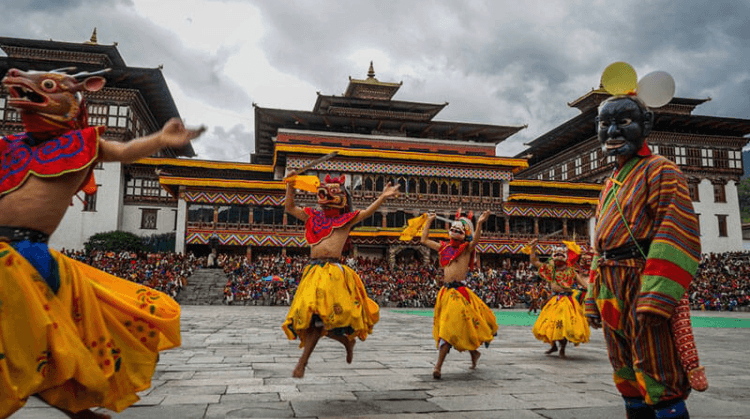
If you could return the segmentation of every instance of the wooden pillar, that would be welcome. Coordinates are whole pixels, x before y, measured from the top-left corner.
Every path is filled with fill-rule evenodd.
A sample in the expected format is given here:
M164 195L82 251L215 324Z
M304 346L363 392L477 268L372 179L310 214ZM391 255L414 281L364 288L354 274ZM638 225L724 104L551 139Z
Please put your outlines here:
M246 249L246 257L249 263L250 262L251 264L252 260L252 246L250 245L248 245Z
M505 223L505 235L508 236L510 235L510 224L509 217L506 216L504 219Z
M382 214L382 228L387 228L387 221L388 211L383 211Z
M254 211L252 206L249 207L248 222L249 224L253 224L254 222Z
M539 235L539 219L538 217L534 217L533 219L534 223L533 228L533 234L538 237Z
M562 222L563 237L567 238L568 236L568 225L567 223L568 219L563 217Z

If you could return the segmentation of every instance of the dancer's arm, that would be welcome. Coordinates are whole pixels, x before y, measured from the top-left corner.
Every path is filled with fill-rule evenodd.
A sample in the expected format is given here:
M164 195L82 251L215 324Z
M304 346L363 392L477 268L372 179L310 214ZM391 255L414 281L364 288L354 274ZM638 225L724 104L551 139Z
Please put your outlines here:
M390 181L384 188L380 196L373 202L364 210L360 211L356 218L353 220L352 224L356 224L366 219L372 215L382 204L387 198L394 197L398 197L400 185L393 186L392 187Z
M429 213L425 224L423 228L422 235L420 241L420 243L426 246L431 249L438 251L440 250L440 245L439 243L428 238L429 234L430 227L433 221L436 217L436 213Z
M307 220L308 216L302 208L296 206L294 199L295 195L295 189L292 182L287 182L286 187L286 193L284 206L285 212L303 221Z

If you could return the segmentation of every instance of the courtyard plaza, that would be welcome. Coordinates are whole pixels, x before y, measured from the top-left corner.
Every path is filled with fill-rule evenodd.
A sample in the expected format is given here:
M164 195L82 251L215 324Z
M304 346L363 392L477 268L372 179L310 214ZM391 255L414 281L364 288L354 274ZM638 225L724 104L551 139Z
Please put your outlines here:
M150 390L142 391L140 401L120 414L111 413L113 418L274 418L469 419L575 419L624 417L623 401L615 389L601 331L592 329L591 342L567 349L568 360L543 353L549 346L535 339L530 328L537 316L522 310L495 310L500 324L499 334L488 348L482 348L477 370L470 370L470 354L451 351L446 360L441 381L431 378L437 352L432 335L432 310L381 309L381 319L368 339L356 345L353 363L346 365L344 347L330 339L321 340L312 356L303 379L292 379L291 374L301 352L296 341L287 340L280 327L289 307L280 306L182 306L182 347L162 353ZM687 402L693 419L747 418L750 414L750 313L693 312L694 330L702 364L706 366L710 387L705 393L693 392ZM62 419L66 416L33 398L12 419Z

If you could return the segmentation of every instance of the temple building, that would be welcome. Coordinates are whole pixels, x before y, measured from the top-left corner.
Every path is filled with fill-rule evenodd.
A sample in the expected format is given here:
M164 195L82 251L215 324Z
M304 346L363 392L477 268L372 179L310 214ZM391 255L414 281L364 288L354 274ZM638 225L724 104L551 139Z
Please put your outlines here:
M686 177L700 228L702 249L703 253L734 251L742 251L743 241L737 187L743 174L742 149L748 144L750 131L750 120L693 114L695 108L710 99L676 98L662 107L654 109L655 117L654 127L647 141L653 152L663 155L678 164ZM564 181L600 183L614 171L615 157L604 157L596 132L595 121L598 105L610 95L600 87L573 101L569 106L579 109L581 113L529 143L529 148L518 154L528 158L529 168L518 174L517 178L532 179L539 181Z
M409 102L392 99L402 84L378 81L371 63L366 79L350 79L344 95L336 96L319 94L311 111L274 109L255 106L255 150L250 163L183 162L164 159L143 159L136 164L143 167L157 167L160 171L159 181L178 201L178 217L185 219L178 223L176 251L207 252L213 237L222 252L245 252L251 254L270 252L308 252L303 223L284 212L285 174L333 151L339 153L305 174L344 176L351 191L354 208L364 209L377 197L387 183L399 184L403 193L400 199L386 201L377 212L352 231L352 255L388 258L393 264L399 256L428 260L430 253L418 240L400 241L399 236L408 219L431 210L446 218L455 218L456 211L479 213L487 209L493 211L478 249L485 259L521 253L524 244L534 237L541 237L543 249L564 238L577 240L587 246L593 209L600 185L564 182L514 181L515 174L528 167L525 159L496 156L497 145L524 127L440 121L434 118L447 104ZM296 202L301 206L316 206L316 195L298 191ZM447 238L445 222L436 221L434 238ZM212 176L205 170L189 172L186 167L213 169L223 164L223 173Z

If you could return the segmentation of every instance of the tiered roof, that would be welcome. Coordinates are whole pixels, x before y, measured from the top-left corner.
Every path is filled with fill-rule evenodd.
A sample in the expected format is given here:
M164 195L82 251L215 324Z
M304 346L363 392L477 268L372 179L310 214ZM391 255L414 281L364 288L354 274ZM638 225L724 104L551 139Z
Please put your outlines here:
M140 68L127 66L117 48L117 44L103 45L96 43L95 31L91 39L83 43L77 43L0 37L0 48L8 55L0 58L0 75L4 75L10 68L45 71L67 67L75 67L79 70L92 72L110 67L111 71L102 75L106 80L106 86L139 91L158 125L160 127L171 118L180 116L160 68ZM190 144L175 154L192 157L196 155Z

